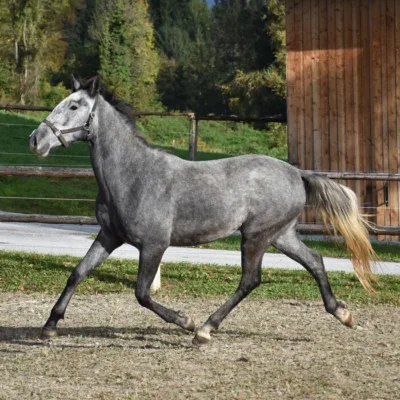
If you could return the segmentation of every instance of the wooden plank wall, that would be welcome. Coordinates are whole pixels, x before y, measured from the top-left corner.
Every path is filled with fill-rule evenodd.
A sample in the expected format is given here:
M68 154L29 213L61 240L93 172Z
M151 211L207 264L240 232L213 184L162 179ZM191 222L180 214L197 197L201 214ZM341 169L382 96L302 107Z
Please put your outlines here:
M385 172L399 172L400 163L398 146L400 127L400 0L286 0L287 34L288 120L288 135L289 161L303 169L338 171ZM398 182L385 182L369 183L359 182L343 182L357 192L363 212L374 214L371 218L380 225L399 226L399 216L400 190ZM314 217L310 212L305 218L309 222L314 222Z

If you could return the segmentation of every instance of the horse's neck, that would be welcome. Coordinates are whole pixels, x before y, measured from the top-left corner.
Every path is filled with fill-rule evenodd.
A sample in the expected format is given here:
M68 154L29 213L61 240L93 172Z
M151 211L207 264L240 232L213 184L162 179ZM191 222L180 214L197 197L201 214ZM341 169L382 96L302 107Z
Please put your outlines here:
M132 133L132 129L117 112L109 105L103 104L104 109L104 113L99 111L98 129L95 142L89 146L92 160L92 164L99 188L105 193L118 191L122 187L121 182L129 171L130 180L134 181L135 175L138 171L138 166L146 157L146 150L140 139Z

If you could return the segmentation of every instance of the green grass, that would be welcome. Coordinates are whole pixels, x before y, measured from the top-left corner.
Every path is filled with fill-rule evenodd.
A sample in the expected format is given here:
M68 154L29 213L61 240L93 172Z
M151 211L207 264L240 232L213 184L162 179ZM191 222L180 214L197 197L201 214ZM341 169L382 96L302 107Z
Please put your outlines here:
M34 130L47 114L45 113L39 113L34 115L13 114L0 111L0 132L2 140L2 144L0 154L0 164L5 165L20 165L69 166L73 167L86 166L90 166L89 155L87 145L82 143L77 144L67 149L59 148L53 151L49 157L45 158L40 158L31 153L29 149L29 135ZM3 153L13 153L8 155Z
M65 286L66 280L79 259L68 256L56 256L9 252L0 252L0 292L32 292L59 294ZM240 267L224 267L213 265L200 265L185 263L162 263L162 285L161 296L188 297L205 297L229 296L236 288L240 278ZM271 269L264 269L262 275L262 285L252 293L251 297L262 299L279 299L320 300L320 295L313 279L308 273L301 271L295 271ZM78 288L78 293L84 294L105 293L132 293L135 284L137 269L137 262L130 260L116 260L110 259L92 273ZM331 272L329 276L333 289L338 298L354 303L371 304L369 303L400 305L400 277L394 276L378 276L378 294L371 298L362 288L353 274Z
M70 215L93 216L95 207L94 199L97 191L97 185L94 179L61 179L47 178L25 177L2 177L0 180L0 190L1 196L14 197L20 196L34 198L39 200L12 199L0 199L0 209L6 211L24 213L32 213L54 215ZM83 199L90 201L73 201L65 200L61 201L45 200L43 198Z
M199 131L198 138L198 160L204 160L246 154L266 154L278 158L287 159L287 147L285 125L270 123L263 129L256 129L252 126L244 123L209 121L200 121L198 127ZM147 117L138 119L138 126L151 143L166 148L184 150L187 158L189 122L186 118L175 118Z
M304 240L304 243L309 247L325 257L348 258L349 256L346 247L343 243L338 243L333 241L315 240ZM372 243L373 247L377 255L379 260L384 261L400 262L400 246L396 244L382 243ZM208 249L229 250L240 250L240 236L233 236L213 242L197 246L196 247ZM280 251L271 246L266 251L270 253L280 253Z
M197 160L208 160L228 157L234 155L251 153L268 154L277 157L285 158L287 153L285 131L277 124L270 124L267 130L257 130L249 125L208 121L199 122L199 150L197 156ZM90 162L87 144L75 144L68 149L58 148L51 153L47 158L39 158L29 152L28 136L48 114L46 113L11 113L0 111L0 133L3 139L0 154L0 165L34 165L49 166L90 167ZM95 181L88 179L65 179L0 177L0 196L17 197L65 198L76 199L95 199L97 189ZM138 126L152 144L163 147L182 158L188 159L188 141L189 121L182 117L165 118L157 117L147 117L138 119ZM0 210L12 212L33 213L40 213L54 215L94 215L94 203L78 201L24 200L13 199L0 199Z
M309 248L319 253L324 257L343 258L349 258L350 256L344 243L328 240L304 239L306 240L302 240ZM396 244L382 243L374 242L372 245L378 257L379 261L400 262L400 245ZM240 236L235 235L209 243L193 246L192 247L204 249L227 250L240 251ZM266 253L282 254L281 252L272 246L268 246ZM96 233L91 235L93 240L97 237Z

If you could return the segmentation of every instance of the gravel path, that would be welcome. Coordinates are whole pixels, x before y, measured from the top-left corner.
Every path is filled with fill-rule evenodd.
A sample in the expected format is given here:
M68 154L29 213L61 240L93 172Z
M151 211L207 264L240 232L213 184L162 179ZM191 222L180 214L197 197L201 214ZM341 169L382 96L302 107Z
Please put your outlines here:
M50 342L43 342L37 338L41 325L47 317L56 297L42 295L0 294L0 399L182 399L319 399L323 400L352 399L400 399L400 309L388 306L351 307L359 326L354 331L344 327L324 312L321 303L302 303L294 301L263 301L245 300L222 325L219 333L215 334L210 345L200 348L191 346L192 335L164 322L137 304L133 295L99 295L74 297L67 312L66 320L60 322L60 336ZM199 299L179 300L159 297L160 301L176 309L185 310L199 325L224 299L203 300Z

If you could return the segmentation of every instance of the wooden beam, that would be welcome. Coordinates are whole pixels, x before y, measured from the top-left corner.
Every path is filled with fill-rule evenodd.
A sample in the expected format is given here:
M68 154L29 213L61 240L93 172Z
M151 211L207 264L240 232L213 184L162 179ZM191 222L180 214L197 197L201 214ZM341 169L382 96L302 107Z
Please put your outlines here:
M295 14L294 10L295 2L294 0L288 0L285 2L286 20L286 37L287 65L286 74L287 72L287 116L288 114L287 131L288 157L290 163L296 165L298 164L298 135L296 115L296 105L295 101L296 95L296 78L297 66L296 62L297 56L295 22Z
M92 169L88 168L74 168L52 167L24 166L0 166L0 176L21 176L28 177L37 176L57 178L90 178L94 177L94 173Z
M275 115L257 118L247 118L233 115L229 116L207 115L196 115L196 119L200 121L204 121L208 120L213 121L224 121L243 122L247 122L251 123L255 122L262 123L274 122L281 123L287 123L287 119L286 115L280 114Z
M400 173L376 173L370 172L366 173L352 172L322 172L306 171L308 172L316 174L325 176L331 179L350 180L358 180L379 181L400 181Z
M20 111L52 111L54 107L40 106L27 105L15 104L0 104L0 110L13 111L11 110Z
M29 223L65 224L82 225L98 225L96 218L84 216L59 216L35 214L27 214L5 213L0 215L0 222ZM296 229L302 233L322 234L327 233L323 224L299 224ZM369 232L373 234L396 235L400 235L400 227L376 226L369 229Z
M30 214L4 213L0 213L0 222L8 222L31 223L37 223L60 224L87 225L99 225L95 217L79 216L66 216L52 215Z
M27 177L32 176L36 176L56 178L93 178L94 176L93 170L88 168L75 168L53 167L21 166L0 166L0 176L23 176ZM377 173L371 172L367 173L355 172L324 172L307 170L304 172L312 173L325 176L331 179L352 180L384 181L400 181L400 173Z
M323 225L319 224L298 224L296 229L301 233L306 234L319 234L328 233ZM389 235L389 236L393 235L396 236L400 234L400 227L380 226L376 226L368 229L369 233L372 234ZM329 231L333 235L333 229Z
M174 112L157 112L139 111L131 113L136 117L147 116L174 117L179 117L194 118L197 120L225 121L242 122L247 122L251 123L256 122L262 123L263 122L267 123L270 122L287 123L287 115L281 114L256 118L249 118L232 115L198 115L195 117L193 112L178 113ZM54 107L28 105L12 104L0 104L0 110L13 111L11 110L20 111L52 111Z
M191 161L195 161L196 157L197 141L197 126L196 122L194 118L192 118L191 120L190 118L189 135L189 160Z

